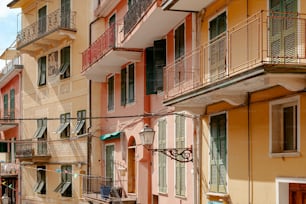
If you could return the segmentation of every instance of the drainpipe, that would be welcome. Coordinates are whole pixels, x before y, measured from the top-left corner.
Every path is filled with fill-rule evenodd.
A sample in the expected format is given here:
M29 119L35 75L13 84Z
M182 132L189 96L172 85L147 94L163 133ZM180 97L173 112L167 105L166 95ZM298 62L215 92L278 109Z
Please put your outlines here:
M247 93L247 109L248 130L248 148L248 203L250 204L252 203L251 188L252 190L251 175L251 136L250 125L251 127L250 120L250 93Z
M199 200L198 197L200 194L200 171L199 167L201 166L201 151L200 153L201 147L201 135L202 127L200 117L198 114L197 116L193 118L194 122L194 130L193 139L194 143L193 150L193 165L194 183L194 204L199 204Z
M22 202L21 198L22 196L22 181L21 183L22 175L22 170L20 161L19 160L19 165L18 182L18 194L17 192L18 199L18 203L21 204ZM19 73L19 107L20 105L19 114L20 118L23 118L23 112L20 111L23 110L21 101L22 95L21 96L22 84L22 75L23 74ZM18 128L18 137L20 138L15 138L19 140L22 138L21 135L21 122L19 119ZM21 56L20 56L19 62L22 63ZM16 143L16 140L15 141Z

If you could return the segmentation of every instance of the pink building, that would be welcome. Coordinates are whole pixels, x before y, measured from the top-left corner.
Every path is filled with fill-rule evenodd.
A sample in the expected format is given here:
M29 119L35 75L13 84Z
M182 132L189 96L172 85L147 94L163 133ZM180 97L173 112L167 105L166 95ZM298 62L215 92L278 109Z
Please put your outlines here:
M18 162L15 157L16 147L15 141L19 138L20 132L20 121L15 119L21 118L20 89L21 91L21 74L23 67L20 62L20 57L17 53L15 49L9 47L0 57L1 59L6 61L6 65L2 69L0 77L0 94L1 98L0 103L1 110L0 117L1 117L0 124L0 140L3 142L0 142L0 170L1 184L0 197L4 196L12 203L19 203L18 199L18 193L20 188L18 188L19 184L18 174L19 168Z
M154 153L147 149L154 148L169 154L171 149L181 150L194 148L193 142L196 135L195 120L189 112L182 112L163 105L164 93L163 73L165 66L180 60L182 56L191 51L196 37L193 32L195 24L195 16L187 12L165 11L162 7L163 2L154 0L132 1L120 0L112 1L102 0L97 3L94 13L95 18L90 24L90 46L83 53L83 65L82 72L88 79L101 84L102 97L99 103L101 107L101 127L102 133L101 138L102 152L94 152L94 154L102 154L101 173L102 187L107 190L108 186L112 187L111 192L105 195L93 195L93 189L87 189L87 193L83 194L84 198L93 202L104 202L119 199L125 203L141 203L145 204L158 203L177 203L188 204L194 203L196 177L194 173L194 162L178 162L160 153ZM139 134L146 123L155 130L154 144L149 147L143 147ZM181 64L173 73L171 77L178 76L185 65ZM175 83L182 83L187 76L181 76ZM183 158L179 155L178 160Z

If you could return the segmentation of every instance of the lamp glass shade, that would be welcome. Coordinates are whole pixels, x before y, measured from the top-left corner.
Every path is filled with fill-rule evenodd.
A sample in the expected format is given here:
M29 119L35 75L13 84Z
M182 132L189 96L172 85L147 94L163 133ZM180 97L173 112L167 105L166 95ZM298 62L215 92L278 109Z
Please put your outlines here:
M153 144L155 132L153 129L147 126L145 126L141 131L140 133L139 133L142 144L143 145L147 145L145 146L151 145Z

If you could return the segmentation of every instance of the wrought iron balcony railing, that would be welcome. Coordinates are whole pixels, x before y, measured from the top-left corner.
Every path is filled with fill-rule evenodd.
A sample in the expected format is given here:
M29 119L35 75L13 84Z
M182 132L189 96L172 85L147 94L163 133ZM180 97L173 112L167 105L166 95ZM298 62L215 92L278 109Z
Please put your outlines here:
M217 39L203 44L173 63L166 66L164 70L164 100L166 101L182 95L210 85L221 80L222 80L266 64L281 65L306 65L306 54L305 50L306 38L306 16L302 14L274 13L264 11L260 11L227 31Z
M3 76L8 74L14 69L16 65L21 65L21 61L20 56L15 57L13 60L10 61L3 67L1 72ZM1 76L0 79L1 81Z
M60 29L76 31L76 26L75 22L76 12L64 12L60 9L54 11L45 17L26 27L20 31L17 36L17 49L35 40L44 36L45 35Z
M16 143L16 157L19 158L29 158L39 156L50 156L48 141L42 140L37 141L29 140L23 140Z
M124 28L123 26L124 35L126 36L132 29L140 20L145 14L145 13L153 2L157 1L155 0L143 0L139 1L135 1L135 3L131 5L124 17Z
M15 163L0 163L0 170L1 170L0 174L1 176L10 175L18 175L19 169L19 165Z

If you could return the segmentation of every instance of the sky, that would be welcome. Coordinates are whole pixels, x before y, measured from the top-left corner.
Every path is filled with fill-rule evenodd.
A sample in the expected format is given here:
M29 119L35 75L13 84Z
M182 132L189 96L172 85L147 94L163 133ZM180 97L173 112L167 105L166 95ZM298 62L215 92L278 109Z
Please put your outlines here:
M15 40L17 35L18 30L20 30L20 25L18 25L17 20L19 16L20 10L18 9L11 9L7 7L7 4L13 0L0 0L0 55L2 54L4 50L10 46ZM4 60L0 60L0 69L1 69L5 66L5 62Z

